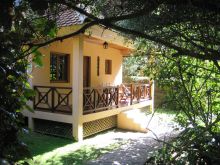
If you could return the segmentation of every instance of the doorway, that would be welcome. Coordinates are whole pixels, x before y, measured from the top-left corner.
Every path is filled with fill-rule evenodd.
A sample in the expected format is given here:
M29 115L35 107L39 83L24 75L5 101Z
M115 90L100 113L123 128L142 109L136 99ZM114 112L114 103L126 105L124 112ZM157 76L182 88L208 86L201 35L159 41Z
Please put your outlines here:
M90 87L91 83L91 79L90 81L91 75L91 57L89 56L84 56L83 59L83 87Z

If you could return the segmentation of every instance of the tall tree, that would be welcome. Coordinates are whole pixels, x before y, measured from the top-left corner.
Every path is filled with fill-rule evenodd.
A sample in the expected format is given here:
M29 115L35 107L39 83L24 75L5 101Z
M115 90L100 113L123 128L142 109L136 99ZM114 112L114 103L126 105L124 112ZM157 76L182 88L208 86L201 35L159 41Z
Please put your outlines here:
M36 19L41 11L43 10L42 6L38 6L41 10L36 11L34 7L30 8L31 4L26 1L2 0L0 3L0 70L0 98L1 102L0 107L0 164L7 164L6 160L11 164L19 160L30 156L26 145L18 139L19 132L23 130L23 117L21 113L22 108L31 109L27 106L27 102L34 94L28 82L28 78L29 76L27 72L29 65L29 56L32 52L34 54L33 59L37 64L41 64L40 60L41 56L34 46L25 46L29 41L33 41L39 38L50 38L54 29L55 25L43 17Z

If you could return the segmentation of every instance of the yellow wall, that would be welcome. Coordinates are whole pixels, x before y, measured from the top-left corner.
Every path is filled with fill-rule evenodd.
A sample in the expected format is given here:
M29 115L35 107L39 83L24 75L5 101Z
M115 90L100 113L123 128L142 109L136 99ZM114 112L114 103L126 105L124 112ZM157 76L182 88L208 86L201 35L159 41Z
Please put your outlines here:
M121 51L113 48L104 49L103 46L98 44L92 43L85 41L84 44L84 48L83 52L84 56L91 56L91 86L93 87L111 85L118 85L122 83L122 56ZM105 59L112 60L112 74L105 74ZM97 76L97 59L98 55L100 57L100 61L99 76Z
M104 28L100 26L95 26L97 25L93 26L86 30L85 34L89 36L91 35L92 36L98 39L106 41L109 43L115 44L124 47L122 48L134 49L133 41L127 38L125 38L121 35L115 31L113 31L109 29Z
M69 81L68 83L50 82L50 53L53 52L63 53L70 54L70 58L69 56L70 62L70 71L72 70L72 63L73 55L72 57L73 49L73 43L77 41L76 38L71 38L64 40L61 43L60 41L52 43L51 45L44 47L40 49L41 53L44 55L43 60L43 67L41 68L37 68L33 66L32 72L33 78L33 82L32 80L33 85L53 86L70 87L71 87L72 79L72 75L70 72L69 76Z
M33 85L51 86L70 87L72 86L73 59L73 44L77 44L78 40L77 37L73 37L75 38L71 38L61 41L55 42L50 45L40 49L40 51L44 54L43 61L43 66L42 68L38 68L33 66L32 74L33 76L33 82L32 80ZM83 52L84 56L91 56L91 87L103 86L108 85L117 85L121 83L122 83L122 56L121 51L114 48L112 48L104 49L101 44L92 43L85 41L84 40L84 45ZM70 54L70 65L69 82L67 83L54 82L50 82L50 52L54 52ZM106 75L105 72L105 59L113 60L112 61L112 74L110 75ZM101 75L97 76L97 56L101 57L100 58L100 74Z

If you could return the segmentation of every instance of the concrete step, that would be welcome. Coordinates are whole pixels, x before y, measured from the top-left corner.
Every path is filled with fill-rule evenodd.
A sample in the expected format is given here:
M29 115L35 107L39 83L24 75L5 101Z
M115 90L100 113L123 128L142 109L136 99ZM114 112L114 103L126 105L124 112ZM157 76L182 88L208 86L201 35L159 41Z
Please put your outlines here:
M128 110L120 113L117 118L118 128L126 129L128 130L142 132L147 132L146 126L147 126L149 120L147 116L139 109L131 109L133 110Z

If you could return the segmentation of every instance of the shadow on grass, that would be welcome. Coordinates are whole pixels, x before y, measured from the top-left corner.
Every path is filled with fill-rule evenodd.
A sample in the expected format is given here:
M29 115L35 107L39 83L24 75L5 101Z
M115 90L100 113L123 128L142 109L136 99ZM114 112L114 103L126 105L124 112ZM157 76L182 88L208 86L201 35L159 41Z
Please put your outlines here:
M80 149L65 155L58 157L59 156L54 156L47 160L45 164L48 165L55 165L62 164L67 165L72 164L77 165L81 165L90 160L93 160L97 158L103 154L104 154L111 151L116 147L118 146L112 145L104 148L95 148L95 146L84 146Z
M162 107L158 108L155 108L154 112L158 114L164 114L171 115L175 115L181 112L179 112L179 111L167 108L163 108ZM145 114L146 115L152 115L152 113L150 109L150 106L146 106L148 107L144 107L140 108L141 112Z
M27 144L29 149L31 152L32 156L35 156L40 155L53 150L57 148L65 146L65 145L73 143L74 141L70 139L60 138L52 136L45 135L33 132L28 132L30 133L20 135L20 139L26 144Z
M165 108L157 108L155 111L156 113L161 114L174 115L179 114L177 113L181 113L179 111L171 109Z

